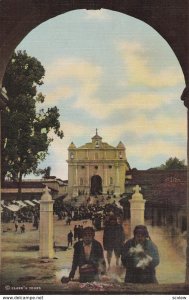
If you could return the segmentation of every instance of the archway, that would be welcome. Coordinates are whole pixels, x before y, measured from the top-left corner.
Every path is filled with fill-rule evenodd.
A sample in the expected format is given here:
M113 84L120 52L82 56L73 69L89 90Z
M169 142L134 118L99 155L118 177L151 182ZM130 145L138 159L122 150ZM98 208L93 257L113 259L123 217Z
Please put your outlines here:
M91 185L90 194L93 195L97 195L102 194L102 179L99 175L95 175L91 177Z
M144 1L142 7L135 1L77 1L73 3L61 3L58 1L42 1L30 1L26 4L22 1L18 1L11 5L5 0L0 3L0 14L3 25L0 34L1 45L0 50L0 80L2 80L9 57L16 46L27 34L31 30L44 21L57 15L71 10L84 8L89 9L95 9L106 8L121 12L143 20L159 32L167 41L175 53L182 67L187 85L189 81L189 66L187 48L188 50L187 29L187 9L188 1L183 1L182 7L179 3L179 1L174 1L164 4L163 1L158 6L151 1ZM185 92L182 97L187 107L188 104L188 89L185 89ZM2 97L2 104L4 101L4 97ZM15 15L15 10L18 13ZM165 20L162 22L162 17Z
M120 12L132 16L145 22L155 29L169 44L175 53L181 65L185 77L186 85L189 83L189 65L188 56L189 42L187 38L187 34L189 29L188 21L188 0L180 2L179 0L167 1L161 1L155 4L153 0L143 1L139 4L138 0L111 0L97 0L95 1L91 0L66 1L53 0L55 1L46 0L42 2L39 0L31 0L26 2L23 0L11 2L11 4L6 0L2 0L0 4L0 18L1 22L0 35L0 87L7 63L13 51L23 38L33 29L40 24L49 19L69 11L79 9L92 9L92 10L104 8Z

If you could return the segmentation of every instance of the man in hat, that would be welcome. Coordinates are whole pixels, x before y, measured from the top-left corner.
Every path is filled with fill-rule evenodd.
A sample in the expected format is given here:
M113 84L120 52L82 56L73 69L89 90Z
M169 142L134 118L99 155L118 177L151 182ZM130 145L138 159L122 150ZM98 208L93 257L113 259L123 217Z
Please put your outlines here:
M151 240L146 226L142 225L137 225L134 230L134 237L126 242L123 248L121 257L122 263L126 268L126 272L125 281L127 283L157 283L155 271L155 267L159 264L159 255L157 247Z
M117 217L113 214L114 215L110 215L108 220L107 221L104 228L103 240L103 244L104 250L108 251L107 252L107 256L108 268L110 268L112 256L114 251L116 260L116 264L118 267L119 263L119 259L121 254L121 252L125 239L125 235L124 230L121 224L118 224L117 219Z
M77 267L79 267L80 281L81 282L88 282L97 281L99 280L99 276L100 274L104 274L106 270L106 266L104 257L103 253L103 249L100 243L94 239L95 235L95 231L94 231L93 227L85 227L83 230L83 234L82 239L75 243L74 248L74 252L71 272L70 272L69 276L69 280L74 278L74 277Z
M73 234L71 230L70 231L67 235L68 247L69 248L70 244L72 247L73 241Z

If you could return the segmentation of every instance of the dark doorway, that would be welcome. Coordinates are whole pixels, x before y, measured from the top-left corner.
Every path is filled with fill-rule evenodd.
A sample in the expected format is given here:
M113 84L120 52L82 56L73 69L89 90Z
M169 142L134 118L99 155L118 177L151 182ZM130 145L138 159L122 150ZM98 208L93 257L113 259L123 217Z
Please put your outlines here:
M182 216L181 225L181 231L182 233L187 230L187 217L186 216Z
M91 189L90 191L91 195L97 195L102 194L102 178L98 175L94 175L93 177L92 175L91 182Z

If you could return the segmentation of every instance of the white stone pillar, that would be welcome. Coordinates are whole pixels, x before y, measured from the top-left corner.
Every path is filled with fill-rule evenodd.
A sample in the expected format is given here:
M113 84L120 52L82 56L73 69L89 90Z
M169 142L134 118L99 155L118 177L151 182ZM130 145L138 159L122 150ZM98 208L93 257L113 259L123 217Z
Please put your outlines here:
M104 167L104 185L105 187L104 192L107 193L108 187L109 186L108 181L108 177L109 173L108 168L108 164L105 164Z
M144 225L144 216L145 204L146 200L143 199L143 195L140 192L141 188L137 185L132 189L134 190L134 194L132 195L132 199L129 200L130 204L130 210L131 216L130 220L131 230L131 236L136 225Z
M53 201L48 189L48 187L46 186L43 194L40 201L40 228L39 232L40 236L40 241L39 252L40 258L49 258L49 259L54 257L54 251L53 247L54 243L53 236L54 238L53 223Z
M74 174L74 179L73 194L72 193L73 197L77 197L78 195L78 169L76 164L74 167L74 172L75 176Z
M114 191L115 195L119 196L120 194L120 187L119 172L119 166L118 162L115 166L115 173L116 171L115 175L115 179L116 183L115 181L115 187Z
M89 162L86 166L87 170L87 176L86 174L87 178L87 184L86 182L87 186L87 192L90 193L90 171Z

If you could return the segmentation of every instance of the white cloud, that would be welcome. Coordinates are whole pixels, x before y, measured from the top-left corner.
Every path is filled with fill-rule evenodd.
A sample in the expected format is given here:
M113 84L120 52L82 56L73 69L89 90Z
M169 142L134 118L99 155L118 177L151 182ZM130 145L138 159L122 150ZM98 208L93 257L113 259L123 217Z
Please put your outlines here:
M63 123L63 128L65 136L65 139L71 142L72 141L76 138L85 136L90 137L91 133L90 128L87 127L85 123L81 124L83 123L74 122L74 120L71 120L73 121ZM75 145L78 146L80 145Z
M157 157L163 156L168 158L171 157L177 157L181 159L186 159L186 147L182 146L186 143L186 126L187 118L180 118L176 120L165 116L160 119L148 119L144 117L139 116L131 121L126 121L123 123L118 124L112 127L106 127L102 129L102 133L101 135L104 139L104 140L116 147L120 139L125 145L126 149L126 153L129 163L133 162L132 163L131 167L135 167L140 168L141 162L142 164L150 167L158 165ZM123 138L128 134L132 135L133 139L128 140ZM150 141L148 135L152 135ZM177 138L174 138L174 135L177 135ZM165 162L162 161L160 164Z
M183 82L184 82L183 75L179 67L167 67L162 70L158 71L150 66L150 62L148 58L148 54L147 49L137 42L123 42L119 44L118 48L121 54L124 63L128 78L129 83L132 85L139 84L144 86L161 88L162 87L171 87Z
M77 108L81 108L89 114L97 119L107 119L114 114L121 113L125 112L125 116L129 116L131 111L134 115L138 114L140 118L138 118L132 122L126 121L127 128L131 122L131 128L137 127L137 124L143 124L144 127L146 123L148 128L152 126L150 125L155 123L156 128L160 128L162 126L163 131L166 132L167 128L168 127L164 128L165 124L170 123L171 122L173 130L174 135L178 130L180 122L181 121L185 129L185 123L182 116L178 116L175 121L173 117L166 117L166 121L162 112L160 113L158 109L162 108L169 104L174 105L174 99L175 95L171 94L162 94L164 95L149 93L143 93L145 94L137 93L132 93L122 98L106 103L97 98L83 96L81 91L80 96L74 105ZM148 112L149 114L151 111L151 116L149 120L148 119L141 117Z
M73 119L69 122L63 122L61 126L62 131L63 129L64 135L64 136L62 140L55 135L53 131L51 134L51 136L54 140L51 146L51 149L58 149L55 151L59 151L62 148L63 144L68 148L69 144L77 138L87 136L88 139L91 135L91 131L89 126L88 128L85 123L79 123ZM81 145L77 145L75 146L79 146Z
M58 59L48 66L46 72L46 80L47 84L57 83L57 81L63 82L62 81L64 80L75 79L82 83L83 82L90 82L97 79L101 74L102 70L101 67L98 66L91 62L87 61L86 60L72 57L68 57L66 58L62 58Z
M186 133L187 125L186 127L187 118L179 117L175 120L173 117L170 117L165 115L149 117L141 116L139 115L138 117L134 118L130 121L127 121L125 125L126 130L132 132L137 136L144 136L152 134L156 136L172 136L179 135L183 138L184 137L186 137Z
M50 148L53 174L65 179L67 178L67 149L72 140L74 142L80 138L86 137L86 142L90 140L94 129L93 127L99 126L99 133L103 138L103 140L116 147L121 139L125 144L127 151L128 157L135 157L138 161L142 160L147 163L154 161L157 155L165 155L166 157L175 156L185 159L186 149L180 145L178 140L173 143L175 135L179 136L182 142L186 140L186 122L187 118L180 115L175 119L161 109L161 114L159 109L169 105L174 105L175 95L171 92L168 93L138 92L129 93L105 103L97 94L99 94L104 73L102 67L92 62L77 58L68 57L56 61L47 67L47 81L50 91L47 95L48 104L68 100L72 97L70 112L74 109L78 109L78 113L82 111L98 120L100 125L77 122L77 116L73 116L70 122L63 122L62 125L65 136L62 141L56 137ZM140 44L129 44L124 51L125 64L130 75L130 83L135 83L153 87L158 87L173 86L180 81L179 72L171 69L154 74L145 57L145 52ZM119 120L116 125L113 125L110 119L113 114L123 112L125 111L125 121ZM136 142L132 144L132 142L123 139L124 136L131 136L135 138ZM102 125L101 121L107 120L107 126ZM130 56L131 61L127 61L126 55ZM149 135L152 136L151 142L148 141ZM130 111L134 117L131 119ZM144 142L138 144L138 140ZM82 143L75 146L80 147ZM172 78L174 72L175 78ZM141 80L142 74L145 74ZM132 69L133 63L134 72Z
M47 94L45 98L45 102L47 105L56 103L61 100L63 100L61 101L67 100L72 96L74 95L73 87L72 89L71 86L65 85L62 86L58 86L51 89Z
M69 57L67 58L62 58L57 60L47 68L47 82L51 89L46 97L46 101L53 104L62 101L66 101L72 96L72 108L77 109L81 109L92 116L98 119L104 119L120 111L124 111L128 113L128 110L145 111L151 111L156 110L166 104L170 103L176 96L172 93L166 93L162 94L150 92L134 92L113 100L111 100L107 103L97 96L101 88L101 84L104 74L102 67L91 62L82 59ZM135 57L135 52L144 53L141 44L129 44L127 48L129 49L129 53L133 51L134 52L128 55ZM162 78L159 74L153 76L147 68L143 68L144 70L145 78L152 77L155 79L159 78L159 82L155 80L153 84L159 84ZM131 69L131 79L135 81L137 75L133 77ZM152 83L149 78L148 84ZM141 67L139 73L143 71ZM144 63L138 62L139 65Z
M116 147L118 143L121 139L123 143L124 142L126 147L130 148L131 144L130 140L128 141L122 137L132 135L132 140L135 139L137 145L138 140L148 143L149 136L151 136L151 140L155 141L160 139L162 136L162 140L166 139L168 144L172 143L175 136L175 144L179 145L179 141L186 141L187 132L187 118L179 117L175 122L175 119L171 117L167 116L161 116L161 118L156 117L154 118L148 118L142 115L139 115L130 120L125 119L123 122L118 123L115 125L108 125L99 130L99 134L102 136L104 141L106 141ZM179 140L177 139L179 135Z
M68 148L71 142L73 141L77 147L82 146L75 143L76 138L86 136L88 141L90 140L91 132L90 128L89 128L84 124L78 123L73 121L67 122L63 122L62 127L63 132L64 130L64 136L62 140L55 135L54 133L51 133L51 137L53 137L53 141L49 149L50 156L49 159L52 160L52 175L55 175L63 179L67 179L68 175L68 168L66 160L67 160L68 156Z
M91 62L76 58L63 58L57 60L49 66L47 67L46 76L46 82L50 88L50 92L47 94L46 99L48 103L56 103L60 101L60 100L64 101L73 96L74 96L75 100L74 108L80 108L85 109L85 107L90 110L89 106L94 102L96 102L96 99L93 99L95 94L99 87L101 81L102 71L101 67Z
M107 14L109 13L105 10L101 9L99 10L89 10L85 11L86 20L87 19L91 19L89 20L93 19L95 20L104 21L111 20L110 14Z
M130 111L134 111L140 113L145 111L148 112L156 110L161 107L168 104L173 103L175 95L170 93L160 94L154 93L148 92L150 93L131 93L126 95L121 98L116 99L108 102L103 102L103 99L98 98L94 96L92 92L92 88L88 90L88 92L81 87L80 92L77 96L77 100L73 106L73 107L77 108L81 108L94 117L101 119L108 118L113 114L125 111L126 114ZM97 89L97 85L94 89Z
M127 156L129 161L129 157L135 157L137 161L138 160L142 160L144 164L145 163L149 163L153 166L156 160L156 157L159 156L163 155L167 157L167 158L172 157L177 157L181 159L185 159L186 157L186 150L183 146L176 143L170 143L166 141L158 140L152 142L138 143L137 142L133 144L128 145L127 150Z

